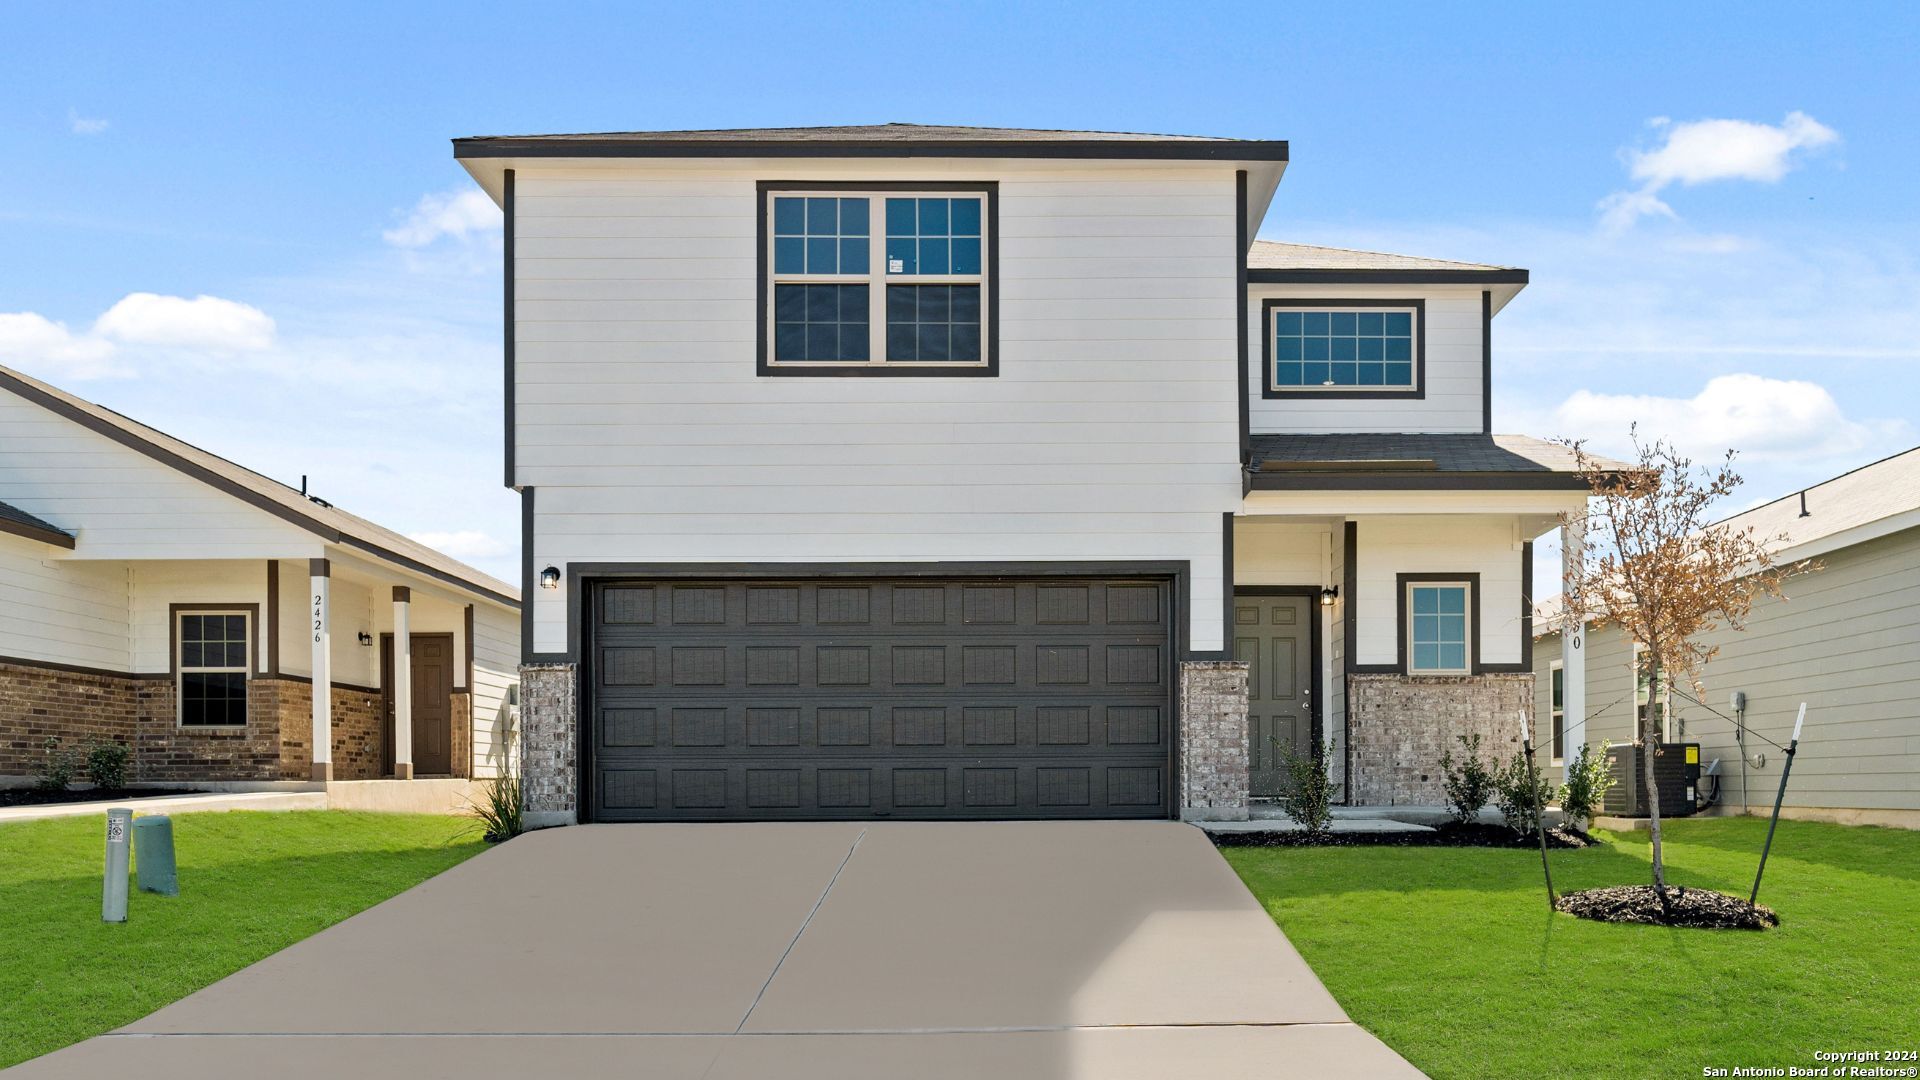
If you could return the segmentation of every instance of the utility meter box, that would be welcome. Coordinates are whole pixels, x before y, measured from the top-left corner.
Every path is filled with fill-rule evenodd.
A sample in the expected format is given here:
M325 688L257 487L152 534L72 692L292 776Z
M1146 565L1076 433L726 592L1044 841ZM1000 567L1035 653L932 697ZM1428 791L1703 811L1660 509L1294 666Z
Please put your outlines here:
M1654 762L1660 812L1663 818L1689 816L1696 812L1701 769L1700 745L1696 743L1661 743ZM1615 782L1603 799L1603 813L1621 817L1648 817L1649 813L1644 777L1643 746L1619 745L1608 749L1610 770Z

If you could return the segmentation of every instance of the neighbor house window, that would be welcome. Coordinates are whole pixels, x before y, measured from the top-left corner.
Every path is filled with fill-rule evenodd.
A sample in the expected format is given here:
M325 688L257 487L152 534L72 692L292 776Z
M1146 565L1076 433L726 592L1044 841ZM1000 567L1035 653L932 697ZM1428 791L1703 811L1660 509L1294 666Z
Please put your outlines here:
M1408 670L1417 674L1463 674L1469 672L1469 584L1455 582L1433 583L1423 582L1408 585Z
M194 612L177 612L176 638L178 653L176 660L179 721L182 726L209 727L240 727L247 723L246 693L251 653L249 645L249 616L243 612Z
M1662 741L1674 741L1676 737L1673 727L1670 686L1665 671L1659 672L1656 687L1652 660L1644 645L1635 642L1633 652L1636 718L1643 723L1648 719L1649 710L1653 710L1653 717Z
M1421 393L1421 337L1424 305L1420 302L1266 302L1267 395L1271 396L1320 395L1345 396L1387 395L1416 396Z
M1565 727L1564 696L1564 669L1562 661L1554 661L1550 663L1549 728L1552 740L1550 751L1551 760L1557 764L1563 763Z
M994 198L991 184L932 186L924 190L807 189L762 184L766 226L762 265L766 295L763 374L994 374L992 239Z

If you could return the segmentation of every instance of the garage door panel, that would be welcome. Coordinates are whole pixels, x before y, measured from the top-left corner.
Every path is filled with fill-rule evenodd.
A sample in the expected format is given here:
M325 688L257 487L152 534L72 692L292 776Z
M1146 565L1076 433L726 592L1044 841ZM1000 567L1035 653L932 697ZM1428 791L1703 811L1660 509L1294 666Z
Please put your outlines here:
M604 821L900 817L946 818L1163 816L1167 798L1171 706L1170 585L1162 580L996 579L855 579L606 583L595 588L591 613L591 805Z

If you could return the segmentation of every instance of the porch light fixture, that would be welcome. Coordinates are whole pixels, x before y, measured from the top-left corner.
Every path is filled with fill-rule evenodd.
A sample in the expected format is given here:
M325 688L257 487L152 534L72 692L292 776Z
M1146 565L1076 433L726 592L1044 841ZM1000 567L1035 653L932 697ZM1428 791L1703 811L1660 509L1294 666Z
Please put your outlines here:
M557 567L550 565L541 571L539 578L540 587L544 589L555 589L560 585L561 573Z
M1321 589L1318 595L1320 607L1332 607L1338 596L1338 590L1337 586L1329 586Z
M370 647L373 643L372 636L367 631L362 631L357 634L358 643L362 646L366 646Z

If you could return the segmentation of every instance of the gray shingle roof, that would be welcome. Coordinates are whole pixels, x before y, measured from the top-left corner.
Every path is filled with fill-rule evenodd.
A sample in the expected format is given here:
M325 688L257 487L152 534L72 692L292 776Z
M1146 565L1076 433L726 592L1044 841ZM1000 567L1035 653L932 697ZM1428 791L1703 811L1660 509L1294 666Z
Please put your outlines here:
M1264 240L1255 240L1250 247L1247 263L1250 270L1369 270L1415 271L1514 271L1520 268L1495 265Z
M456 158L612 156L616 157L737 156L1029 156L1075 158L1145 158L1286 161L1287 142L1148 133L889 123L861 125L541 134L466 137L453 140Z
M1257 472L1379 472L1388 471L1443 473L1575 473L1574 452L1560 444L1523 435L1374 433L1370 434L1296 434L1251 436L1252 454L1251 467ZM1627 468L1622 462L1594 457L1594 464L1603 468Z
M460 141L529 140L555 141L622 140L653 142L744 142L767 141L817 142L916 141L984 141L1017 142L1070 140L1081 141L1238 141L1206 136L1058 129L1039 129L923 124L895 122L886 124L576 133L469 137Z
M0 500L0 530L69 547L73 546L71 533L40 518ZM65 537L66 541L60 541L57 537Z

